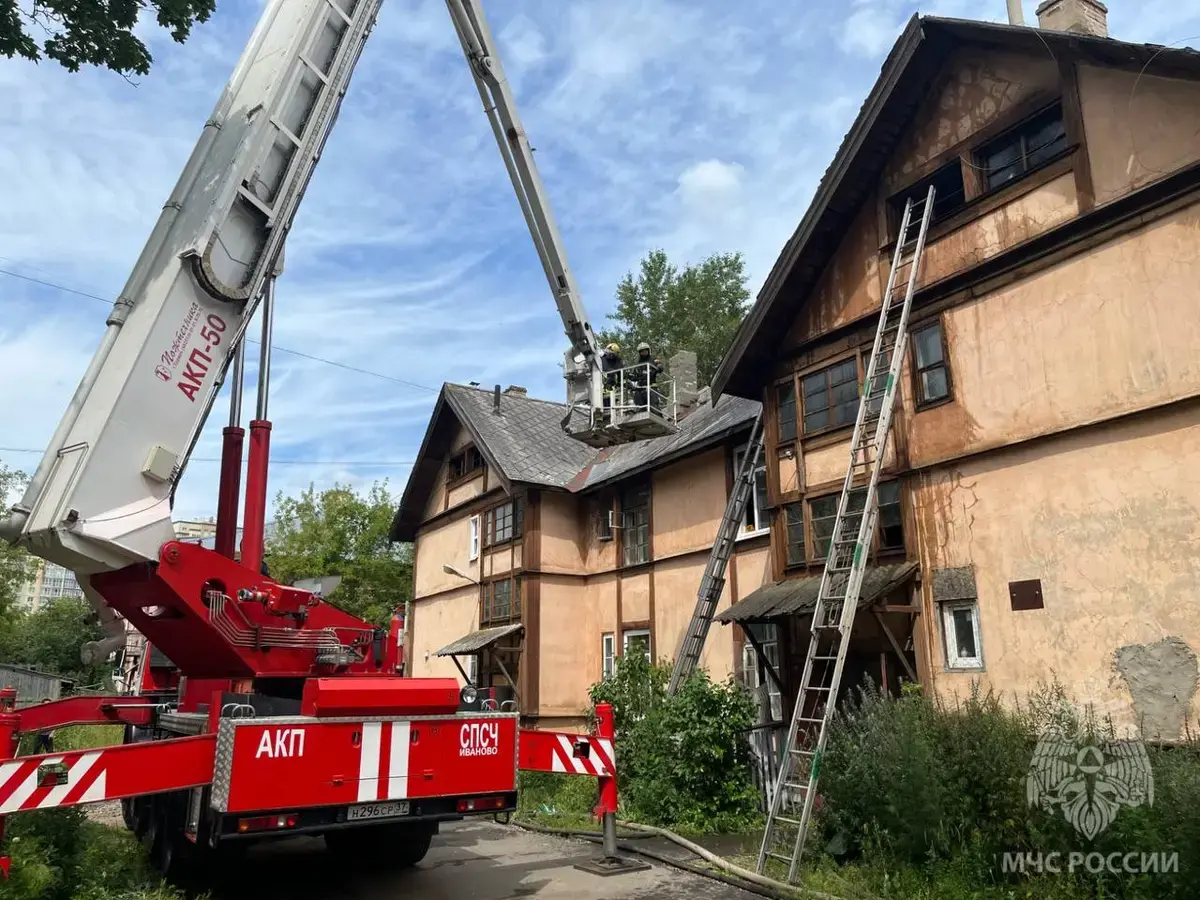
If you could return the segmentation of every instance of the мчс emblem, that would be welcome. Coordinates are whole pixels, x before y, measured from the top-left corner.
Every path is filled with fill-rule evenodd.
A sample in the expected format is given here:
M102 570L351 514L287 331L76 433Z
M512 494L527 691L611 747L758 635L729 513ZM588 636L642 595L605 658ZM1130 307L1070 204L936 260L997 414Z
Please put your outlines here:
M1077 743L1055 735L1038 741L1026 781L1028 804L1050 811L1057 807L1077 831L1090 841L1111 824L1123 806L1153 805L1153 774L1145 746L1137 740Z

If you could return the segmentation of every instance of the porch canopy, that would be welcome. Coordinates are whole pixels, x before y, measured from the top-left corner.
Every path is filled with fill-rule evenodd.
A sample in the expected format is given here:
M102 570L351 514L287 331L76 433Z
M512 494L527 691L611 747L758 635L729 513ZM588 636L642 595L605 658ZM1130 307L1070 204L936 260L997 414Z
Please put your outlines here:
M488 628L469 633L437 651L435 655L439 657L466 655L475 655L492 648L501 640L509 635L518 634L523 631L524 625L520 623Z
M786 616L811 614L815 608L821 581L820 574L765 584L718 615L715 619L725 624L735 623L739 624L766 623ZM859 610L868 607L914 577L918 568L918 563L908 561L889 565L866 566L859 601Z

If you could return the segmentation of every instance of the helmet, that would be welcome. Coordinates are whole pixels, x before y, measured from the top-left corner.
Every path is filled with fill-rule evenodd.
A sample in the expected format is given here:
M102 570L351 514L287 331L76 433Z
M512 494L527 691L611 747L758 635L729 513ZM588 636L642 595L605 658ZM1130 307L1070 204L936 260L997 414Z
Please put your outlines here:
M620 352L620 345L614 342L608 345L606 349L611 352L616 353Z
M649 352L650 350L650 346L647 342L643 342L638 345L637 349L639 353L644 351Z

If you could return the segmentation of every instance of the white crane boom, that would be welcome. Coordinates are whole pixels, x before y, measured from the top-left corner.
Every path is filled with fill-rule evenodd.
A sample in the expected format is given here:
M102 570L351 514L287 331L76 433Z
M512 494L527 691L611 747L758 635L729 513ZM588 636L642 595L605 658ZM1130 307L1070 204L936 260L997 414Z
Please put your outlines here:
M109 316L104 336L24 495L0 529L10 540L20 539L33 552L85 576L156 558L162 544L175 538L171 520L171 496L254 311L270 271L282 262L282 247L382 0L270 0Z
M231 363L239 375L243 333L282 265L283 245L383 0L270 0L108 318L105 334L20 502L0 524L1 536L75 572L99 610L85 577L157 559L161 546L175 538L171 514L172 496ZM489 30L475 0L446 0L571 343L566 374L569 404L587 418L577 435L600 446L673 431L674 414L634 379L606 393L599 353ZM645 396L633 407L612 400L638 392ZM265 419L265 374L260 372L260 419ZM265 313L265 337L269 345L270 321ZM240 407L240 377L233 422Z

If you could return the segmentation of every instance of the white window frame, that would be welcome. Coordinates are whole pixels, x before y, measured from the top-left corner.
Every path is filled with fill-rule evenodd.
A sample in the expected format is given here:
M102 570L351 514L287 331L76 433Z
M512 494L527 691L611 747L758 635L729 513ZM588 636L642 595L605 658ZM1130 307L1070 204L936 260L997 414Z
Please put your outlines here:
M630 637L639 637L644 636L646 639L646 657L648 662L653 663L653 654L652 637L649 629L630 629L622 631L622 653L623 657L629 651Z
M782 722L782 700L778 685L769 674L765 675L765 682L759 680L758 654L753 644L747 637L742 650L742 683L754 693L765 687L770 704L772 722ZM752 627L760 629L761 642L768 661L778 673L778 628L774 625L757 625Z
M467 662L466 671L469 682L473 686L478 687L479 675L479 656L475 654L467 656Z
M474 561L478 559L480 554L481 518L477 515L471 517L469 521L470 536L469 537L469 560Z
M762 472L763 506L767 507L766 484L766 464L764 454L760 453L758 464L755 471L755 482L749 502L749 508L753 510L754 528L749 531L743 517L737 538L739 540L770 534L770 519L769 510L760 510L758 502L758 484L757 479L758 473ZM733 457L733 471L735 480L740 471L742 460L750 448L746 446L735 449ZM767 512L766 521L762 521L760 512Z
M602 678L609 678L614 674L616 661L615 640L615 634L611 632L602 634Z
M947 601L941 605L941 616L946 668L953 670L980 670L984 668L981 631L978 601L973 599L962 601ZM971 613L970 621L974 632L976 651L976 657L960 657L957 652L957 643L953 612L967 610Z

